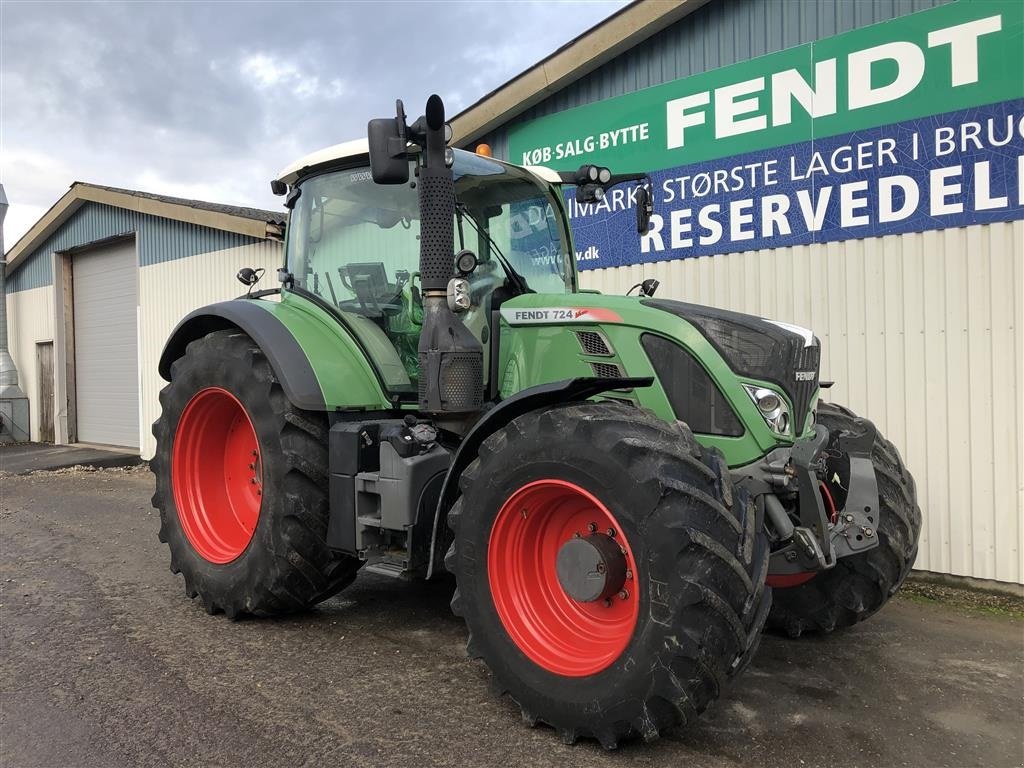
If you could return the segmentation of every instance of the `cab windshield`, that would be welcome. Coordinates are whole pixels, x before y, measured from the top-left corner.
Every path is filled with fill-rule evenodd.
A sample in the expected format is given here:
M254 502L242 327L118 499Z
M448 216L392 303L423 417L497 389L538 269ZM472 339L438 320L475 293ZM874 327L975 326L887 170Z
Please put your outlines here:
M288 226L287 262L295 285L317 296L340 311L367 349L388 389L398 392L411 391L418 379L417 350L422 312L418 275L420 222L414 173L409 184L383 186L373 183L368 165L320 174L303 181ZM559 203L549 188L529 173L468 152L456 151L453 168L456 196L455 251L471 250L479 263L469 278L474 306L463 318L468 328L488 347L490 310L494 291L565 294L574 290L571 250Z

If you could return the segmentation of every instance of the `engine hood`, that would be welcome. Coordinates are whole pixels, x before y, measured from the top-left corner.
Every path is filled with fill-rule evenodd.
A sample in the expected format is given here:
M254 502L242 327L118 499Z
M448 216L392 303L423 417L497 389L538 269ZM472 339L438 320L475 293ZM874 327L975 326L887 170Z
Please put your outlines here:
M820 356L820 342L808 329L741 313L665 299L648 299L641 302L645 306L671 313L690 323L700 331L737 375L772 383L783 390L792 402L795 434L803 432L811 402L818 387Z

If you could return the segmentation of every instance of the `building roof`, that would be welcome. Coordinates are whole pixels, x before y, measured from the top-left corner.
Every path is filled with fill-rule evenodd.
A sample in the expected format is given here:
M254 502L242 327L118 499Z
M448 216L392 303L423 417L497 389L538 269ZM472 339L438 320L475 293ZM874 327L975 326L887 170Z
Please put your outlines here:
M61 226L83 205L90 202L133 210L137 212L263 239L281 239L287 216L284 211L276 212L253 208L180 198L134 190L116 188L75 181L70 188L7 252L8 269L12 270Z
M705 5L710 0L636 0L566 44L544 59L484 96L452 119L454 145L464 147L505 124L518 115L677 21Z

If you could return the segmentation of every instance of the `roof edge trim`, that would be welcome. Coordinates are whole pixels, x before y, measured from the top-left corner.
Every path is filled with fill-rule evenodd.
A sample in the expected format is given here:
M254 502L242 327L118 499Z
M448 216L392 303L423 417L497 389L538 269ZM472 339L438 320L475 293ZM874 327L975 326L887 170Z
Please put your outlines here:
M711 0L638 0L617 12L483 97L451 119L454 135L453 145L463 147L501 126L531 107L583 77L628 49L637 45L673 23L702 7Z
M280 226L271 222L224 212L196 208L183 203L170 202L132 194L128 191L117 191L84 182L74 182L71 187L6 253L8 274L12 271L62 225L85 203L92 202L197 225L236 233L260 239L280 239Z

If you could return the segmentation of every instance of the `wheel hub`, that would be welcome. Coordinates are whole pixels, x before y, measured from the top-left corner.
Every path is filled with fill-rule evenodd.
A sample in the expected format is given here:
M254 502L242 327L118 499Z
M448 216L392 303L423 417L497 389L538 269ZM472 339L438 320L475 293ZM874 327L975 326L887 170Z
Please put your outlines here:
M595 602L607 599L621 590L625 582L627 568L626 559L619 545L610 537L604 534L595 533L587 536L570 538L559 550L556 561L556 570L559 583L567 595L578 602Z

